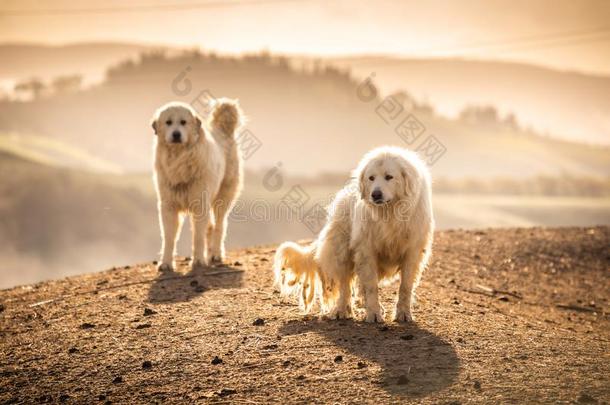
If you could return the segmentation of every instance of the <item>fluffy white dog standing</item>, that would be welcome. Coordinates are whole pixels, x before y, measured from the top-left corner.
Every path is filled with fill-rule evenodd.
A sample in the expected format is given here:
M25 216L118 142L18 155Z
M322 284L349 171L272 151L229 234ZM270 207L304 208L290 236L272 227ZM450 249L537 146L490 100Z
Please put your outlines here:
M378 296L378 284L381 280L400 275L400 289L394 317L395 321L411 321L414 291L431 254L434 225L431 201L431 182L429 172L424 162L413 152L395 147L381 147L371 151L364 156L354 173L355 183L346 187L337 194L330 208L328 221L318 237L311 245L304 247L292 242L283 243L276 252L275 267L276 282L284 294L298 293L303 307L309 311L315 297L319 297L322 310L332 318L344 318L352 316L352 288L357 289L363 299L367 322L383 322L383 315Z
M176 243L182 223L181 214L188 214L191 219L193 267L206 265L208 260L221 262L224 258L224 244L228 215L240 191L242 182L242 167L239 149L235 139L235 133L242 121L242 114L237 102L221 99L216 101L208 121L204 122L190 105L173 101L156 110L152 122L152 126L157 136L154 147L154 178L158 199L158 205L162 236L162 246L160 270L172 270Z

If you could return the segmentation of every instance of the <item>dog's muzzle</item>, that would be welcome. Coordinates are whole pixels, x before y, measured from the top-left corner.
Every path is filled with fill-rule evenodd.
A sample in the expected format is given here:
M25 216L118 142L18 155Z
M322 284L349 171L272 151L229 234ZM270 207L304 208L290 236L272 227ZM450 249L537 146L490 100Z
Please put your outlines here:
M372 200L375 204L383 204L384 202L383 194L380 189L376 189L372 192L371 196Z

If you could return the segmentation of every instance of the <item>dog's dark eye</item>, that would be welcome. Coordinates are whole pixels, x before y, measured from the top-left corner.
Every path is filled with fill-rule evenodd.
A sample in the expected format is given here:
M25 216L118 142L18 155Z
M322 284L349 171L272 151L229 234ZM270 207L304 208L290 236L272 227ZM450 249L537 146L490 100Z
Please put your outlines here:
M166 123L167 126L171 126L172 124L172 120L167 120Z
M180 124L184 126L185 124L186 126L186 120L182 120L181 119Z
M385 178L386 181L388 181L394 178L393 177L392 175L386 175Z
M375 180L375 176L370 176L369 179L370 181L374 181Z

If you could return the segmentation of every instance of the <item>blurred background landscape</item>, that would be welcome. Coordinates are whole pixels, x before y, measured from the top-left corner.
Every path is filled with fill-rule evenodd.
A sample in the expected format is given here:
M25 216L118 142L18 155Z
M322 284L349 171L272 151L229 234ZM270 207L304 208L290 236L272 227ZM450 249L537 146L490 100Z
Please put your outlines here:
M0 167L0 257L4 258L0 288L156 259L160 241L151 171L153 134L148 123L156 107L172 99L191 103L203 93L238 99L248 117L245 189L229 226L228 248L315 237L315 232L300 217L261 217L260 206L276 213L283 197L297 186L309 196L304 209L327 202L346 181L364 151L386 143L418 150L431 166L434 182L434 207L438 229L526 226L610 225L610 4L601 1L455 2L276 1L153 1L95 2L58 1L47 7L33 1L0 2ZM189 255L190 235L185 226L179 253ZM448 9L440 17L435 10Z

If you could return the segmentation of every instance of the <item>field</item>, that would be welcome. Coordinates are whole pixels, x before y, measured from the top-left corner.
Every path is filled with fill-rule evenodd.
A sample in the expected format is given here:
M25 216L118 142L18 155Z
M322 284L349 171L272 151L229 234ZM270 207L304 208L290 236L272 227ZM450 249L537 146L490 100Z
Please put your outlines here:
M607 403L610 399L610 363L607 358L610 339L608 281L610 232L608 227L547 229L543 228L437 232L433 260L418 291L415 324L366 324L359 321L329 321L313 315L303 316L292 298L283 298L273 289L271 267L274 246L231 251L228 265L191 273L182 259L176 273L159 275L153 263L133 264L108 271L0 291L0 401L8 403L57 402L91 403L95 401L161 403L191 402L232 403L452 403ZM382 301L389 321L397 285L382 287Z

